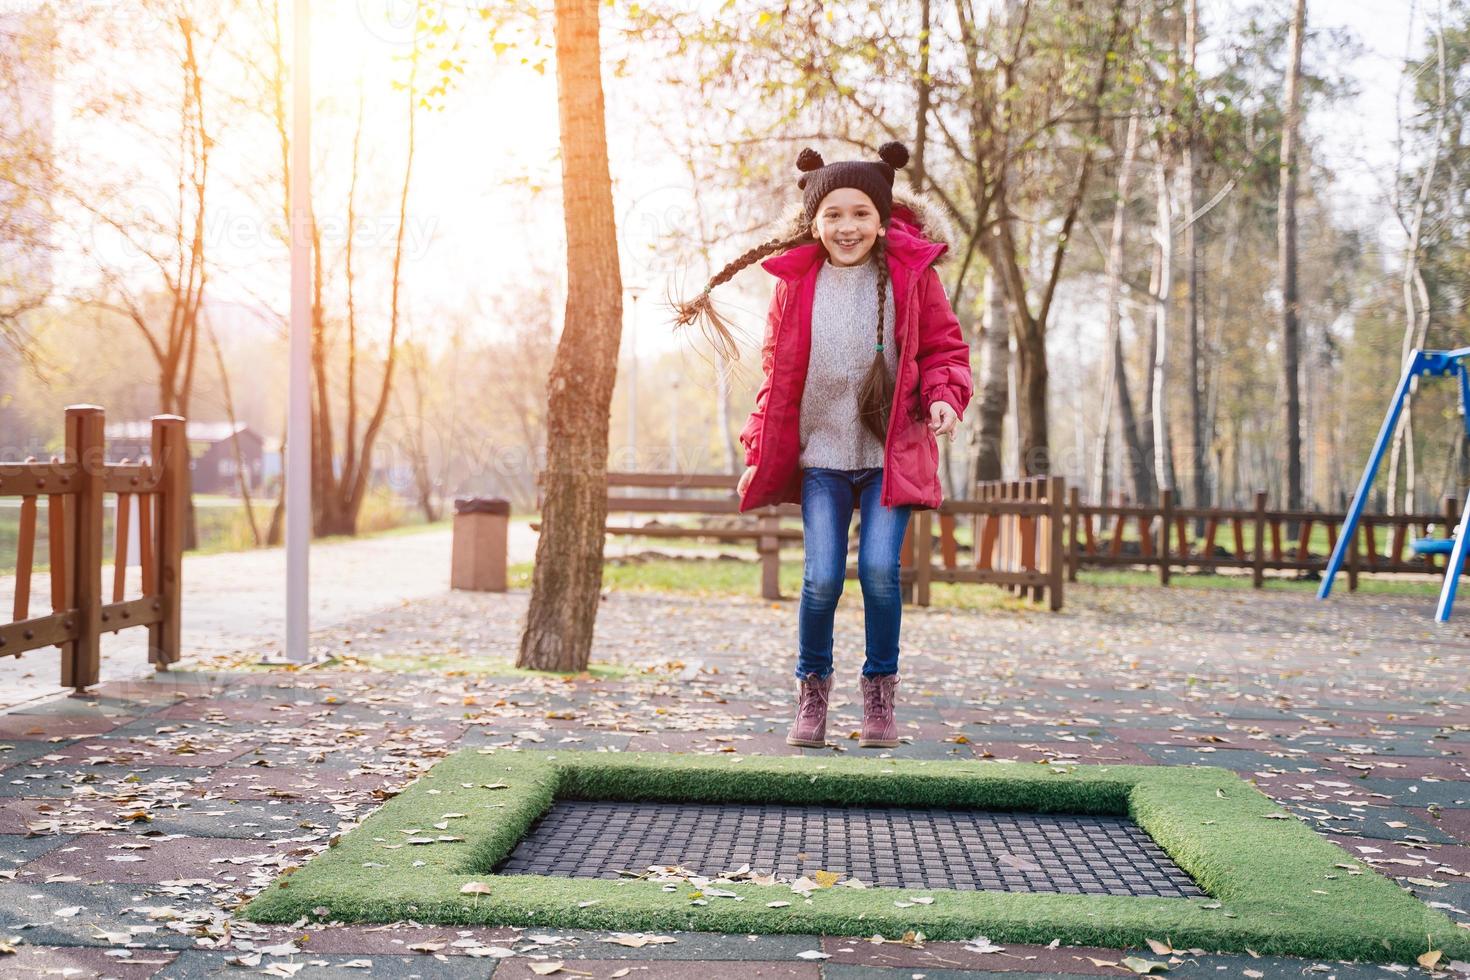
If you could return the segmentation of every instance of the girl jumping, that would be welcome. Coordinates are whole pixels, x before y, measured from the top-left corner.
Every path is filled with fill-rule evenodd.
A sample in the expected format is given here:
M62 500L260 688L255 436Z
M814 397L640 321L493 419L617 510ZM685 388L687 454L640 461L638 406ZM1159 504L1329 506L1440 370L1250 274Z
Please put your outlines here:
M901 621L900 552L911 512L941 505L937 435L952 436L973 393L969 350L935 268L950 249L952 233L941 206L922 195L893 187L895 173L910 157L904 144L892 141L879 148L880 161L824 161L809 147L796 158L802 197L785 218L778 236L750 250L722 269L693 301L677 305L679 326L702 320L727 350L735 350L729 326L710 304L710 291L756 260L776 278L762 350L763 381L740 437L747 467L738 481L739 512L782 502L802 504L805 559L799 608L796 719L785 741L792 746L824 747L833 669L833 622L844 584L851 512L860 510L858 574L865 606L866 655L860 676L863 710L859 747L893 747L899 743L894 707Z

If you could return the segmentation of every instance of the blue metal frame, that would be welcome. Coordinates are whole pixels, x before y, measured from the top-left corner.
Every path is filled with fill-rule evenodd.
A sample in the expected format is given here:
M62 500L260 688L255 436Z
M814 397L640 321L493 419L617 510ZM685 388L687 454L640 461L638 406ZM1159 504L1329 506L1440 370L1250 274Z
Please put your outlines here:
M1319 599L1327 598L1352 542L1377 470L1387 450L1403 406L1408 396L1413 380L1420 375L1435 376L1457 375L1460 394L1463 422L1470 437L1470 382L1465 361L1470 355L1470 346L1446 351L1413 351L1394 394L1345 520L1317 594ZM1467 527L1470 523L1470 499L1468 499L1456 531L1435 616L1437 621L1444 622L1449 618L1457 586L1466 558Z

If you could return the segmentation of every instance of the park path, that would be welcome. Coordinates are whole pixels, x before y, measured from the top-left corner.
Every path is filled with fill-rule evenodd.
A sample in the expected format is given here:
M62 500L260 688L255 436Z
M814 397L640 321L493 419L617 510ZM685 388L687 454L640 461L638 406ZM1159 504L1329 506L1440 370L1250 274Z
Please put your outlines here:
M520 980L561 960L559 975L640 980L740 980L772 976L825 980L966 980L1128 974L1119 964L1127 954L1169 963L1169 977L1391 976L1381 967L1296 959L982 942L871 943L855 937L719 935L673 931L674 942L630 948L595 930L305 923L259 928L234 916L237 904L289 866L299 865L452 750L566 749L787 755L796 602L613 590L599 610L592 660L613 669L571 679L506 671L529 594L443 591L323 628L314 640L336 657L333 669L248 671L187 670L100 685L90 697L50 699L0 716L0 936L20 937L5 965L15 974L181 978L257 971L304 978L362 976ZM1298 592L1080 585L1059 615L1020 605L985 611L905 607L899 748L883 753L904 759L1221 765L1242 775L1300 820L1459 922L1470 924L1470 641L1465 624L1435 625L1422 597L1345 595L1324 603ZM849 735L859 722L855 681L865 631L859 602L844 601L837 613L833 746L801 755L860 754ZM386 672L387 659L434 670Z
M250 652L266 657L280 655L285 627L285 549L269 549L184 556L183 605L184 660ZM368 537L313 545L310 560L312 633L357 617L448 590L451 541L449 529L436 529ZM0 708L56 693L59 676L56 647L0 661ZM102 680L121 680L148 672L145 632L134 628L102 637ZM533 559L537 535L523 523L512 523L508 559L513 563ZM49 609L49 577L43 573L33 580L32 615ZM14 599L15 577L0 578L0 601L9 609ZM127 595L138 594L138 569L129 569ZM111 567L104 567L104 588L110 588Z
M452 533L447 528L437 528L313 544L310 560L312 635L358 617L448 592ZM285 551L281 548L184 556L183 660L253 653L264 659L281 655L285 625ZM0 660L0 709L61 692L56 647ZM144 632L136 629L103 635L101 680L121 680L149 673ZM533 562L539 534L522 521L510 522L507 555L510 565ZM49 609L49 578L43 571L33 579L30 610L33 616ZM0 576L0 608L11 609L15 590L15 576ZM610 538L605 555L615 556L644 550ZM129 568L126 596L139 595L139 569ZM717 555L713 548L679 548L679 554ZM104 566L104 590L111 587L111 566Z

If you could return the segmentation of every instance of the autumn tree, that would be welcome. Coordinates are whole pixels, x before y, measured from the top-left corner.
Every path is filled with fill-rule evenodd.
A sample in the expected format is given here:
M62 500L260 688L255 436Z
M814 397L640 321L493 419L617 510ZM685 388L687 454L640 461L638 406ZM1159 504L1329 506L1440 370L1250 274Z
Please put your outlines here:
M517 667L563 671L586 669L600 597L607 502L606 468L609 443L609 416L622 324L621 279L605 127L598 0L556 0L554 10L565 232L567 244L567 294L563 324L548 385L548 418L541 533L538 538L530 601L517 659Z

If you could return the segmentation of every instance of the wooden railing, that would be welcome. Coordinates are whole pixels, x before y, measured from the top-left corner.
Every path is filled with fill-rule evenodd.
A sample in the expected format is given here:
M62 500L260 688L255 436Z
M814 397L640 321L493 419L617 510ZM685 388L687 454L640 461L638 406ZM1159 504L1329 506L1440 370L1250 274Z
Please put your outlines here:
M1036 477L1011 481L988 481L977 484L975 500L945 500L937 510L917 510L910 530L917 526L919 554L915 569L919 580L918 604L929 605L929 583L936 581L1000 585L1021 596L1040 602L1047 599L1052 610L1062 609L1066 564L1064 559L1065 485L1062 477ZM957 519L968 517L974 545L969 565L961 567L955 533ZM932 567L933 523L938 521L941 566Z
M14 656L53 645L60 649L60 685L82 689L99 681L101 635L134 626L148 627L148 659L160 671L179 659L181 566L188 462L183 418L175 415L153 416L150 461L105 463L104 410L91 404L67 407L65 456L48 461L0 462L0 497L20 497L12 622L0 625L0 656ZM33 617L30 610L38 526L38 503L45 498L51 613ZM138 500L142 595L124 598L132 497ZM116 496L115 538L110 602L103 589L104 499L109 493Z
M1062 519L1065 512L1061 478L1041 478L981 485L982 500L944 502L939 510L918 510L908 524L900 555L900 581L906 601L928 606L932 582L966 582L996 584L1039 601L1049 596L1053 610L1061 607L1064 575ZM781 525L782 518L800 520L801 506L787 503L760 508L741 514L735 489L739 476L720 473L695 474L608 472L608 534L754 542L762 567L762 597L782 599L779 583L781 545L803 541L802 528ZM717 526L637 524L612 520L614 514L691 514L709 518L727 518ZM960 568L954 530L958 518L967 515L975 527L975 540L985 539L977 561ZM939 526L940 566L933 565L935 520ZM845 578L857 579L857 565L849 563ZM538 489L538 510L543 500Z
M928 606L933 582L995 584L1060 610L1066 580L1076 581L1080 568L1155 567L1162 585L1177 571L1248 571L1254 586L1262 587L1267 572L1323 571L1346 515L1341 512L1268 510L1266 493L1256 492L1251 508L1196 508L1175 506L1173 492L1162 490L1159 504L1139 506L1123 499L1107 504L1084 504L1060 476L979 483L974 500L945 500L938 509L915 511L902 544L900 577L906 601ZM762 568L762 597L779 600L780 548L802 540L802 529L781 524L801 519L800 505L780 504L739 514L735 475L609 472L607 534L754 542ZM1443 573L1445 557L1413 554L1410 544L1415 537L1448 537L1459 520L1459 504L1448 496L1440 514L1363 515L1344 566L1352 589L1362 573ZM718 522L718 526L693 526L614 520L613 515L694 514ZM956 540L956 528L962 519L970 526L970 542ZM1326 548L1311 550L1312 533L1324 528ZM849 565L847 578L857 578L856 565Z
M1068 575L1074 581L1080 567L1152 566L1158 569L1161 584L1168 584L1172 570L1249 569L1254 587L1262 587L1266 571L1324 571L1346 516L1344 512L1268 510L1266 492L1256 491L1251 509L1175 507L1172 491L1162 490L1157 505L1080 503L1076 487L1068 492ZM1456 498L1446 497L1441 514L1363 514L1349 550L1346 566L1350 587L1355 589L1360 572L1443 574L1444 562L1438 556L1413 554L1409 546L1414 537L1450 536L1460 517ZM1314 527L1319 526L1326 532L1326 548L1316 553L1309 548ZM1378 550L1379 529L1388 531L1386 549ZM1191 525L1203 526L1199 538L1190 532ZM1137 533L1128 538L1130 525Z

